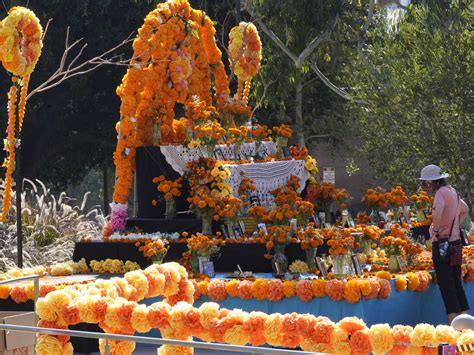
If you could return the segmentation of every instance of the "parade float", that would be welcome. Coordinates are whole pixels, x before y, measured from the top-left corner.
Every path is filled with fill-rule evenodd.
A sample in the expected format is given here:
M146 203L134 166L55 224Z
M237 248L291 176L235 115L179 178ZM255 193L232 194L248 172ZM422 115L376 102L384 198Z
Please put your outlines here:
M317 164L305 147L287 146L293 132L288 125L269 127L254 121L249 103L251 81L258 71L261 60L261 45L256 26L243 22L231 30L229 36L229 76L214 38L215 30L212 21L203 11L192 9L186 0L175 0L160 4L148 14L133 44L134 53L129 68L117 90L121 102L115 154L116 179L111 216L100 241L85 237L77 242L73 261L24 269L13 269L0 275L0 281L35 274L41 275L37 312L41 327L63 329L93 325L108 333L132 335L138 333L184 340L192 339L240 345L263 345L339 354L400 353L437 353L440 344L469 344L474 342L474 332L445 326L442 302L436 287L431 259L424 235L430 223L429 208L430 198L424 194L407 197L400 186L387 191L369 189L363 199L373 214L361 213L353 219L347 211L349 192L317 177ZM28 283L0 285L0 309L28 309L34 296L33 285ZM73 348L81 348L80 340L73 344L69 338L42 334L37 338L37 354L72 354ZM468 297L474 304L474 249L464 248L463 277ZM135 343L115 341L111 345L111 354L131 354ZM14 130L9 127L7 171L11 175L14 152ZM158 354L191 354L193 349L164 345ZM9 94L9 124L14 125L16 91L14 84ZM23 77L23 88L37 58L36 54L17 75ZM2 61L7 68L12 59L3 53L9 49L2 47ZM37 33L34 20L23 33ZM236 77L236 91L232 93L229 77ZM21 99L25 94L21 91L19 116L24 117ZM339 207L340 215L333 213L330 207Z

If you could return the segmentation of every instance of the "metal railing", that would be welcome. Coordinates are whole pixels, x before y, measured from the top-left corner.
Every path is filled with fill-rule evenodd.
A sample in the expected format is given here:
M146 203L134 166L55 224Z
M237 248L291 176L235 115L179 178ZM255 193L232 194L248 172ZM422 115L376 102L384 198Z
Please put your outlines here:
M122 335L103 333L45 328L25 326L5 324L0 324L0 330L17 331L21 332L36 333L51 335L66 336L94 339L105 339L105 354L110 355L109 340L124 341L128 341L159 346L166 345L196 348L210 350L221 351L242 352L254 354L279 354L283 355L296 354L300 355L309 354L317 354L315 353L292 350L281 349L260 347L231 345L227 344L186 341L170 339Z
M0 330L23 332L75 337L93 339L103 339L106 341L105 346L105 354L110 355L110 347L109 340L127 341L158 346L163 345L167 345L189 347L209 350L222 351L241 352L255 354L283 354L281 355L296 354L300 355L309 354L317 354L308 352L292 350L281 349L260 347L231 345L227 344L199 342L139 336L132 336L103 333L69 330L46 328L5 324L0 324ZM39 297L39 275L31 275L2 281L0 281L0 285L30 280L34 281L34 303L33 307L35 316L35 324L38 324L38 316L36 312L36 303Z
M39 323L38 322L38 316L36 312L36 304L39 297L39 280L40 276L38 275L31 275L29 276L25 276L6 280L0 281L0 285L7 284L24 281L31 280L33 280L34 286L34 293L33 308L35 320L35 324Z

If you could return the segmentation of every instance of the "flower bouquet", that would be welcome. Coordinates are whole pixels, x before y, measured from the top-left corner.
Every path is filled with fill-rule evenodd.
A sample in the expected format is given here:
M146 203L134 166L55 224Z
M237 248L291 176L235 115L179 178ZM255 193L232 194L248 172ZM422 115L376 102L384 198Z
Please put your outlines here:
M176 202L175 198L181 196L181 192L180 190L182 186L182 177L175 180L166 180L164 175L158 176L160 177L156 177L151 181L157 185L157 190L162 193L166 202L166 211L165 213L166 219L172 219L176 217ZM155 205L157 204L157 200L152 200L152 204Z
M208 235L212 234L212 218L219 220L220 216L216 214L216 210L222 210L227 204L232 195L232 188L225 181L230 175L230 171L224 166L223 162L217 161L211 158L202 158L188 163L188 170L187 176L190 186L190 196L188 200L191 209L194 209L202 221L202 233Z
M313 203L319 211L323 212L326 220L320 222L322 223L330 221L331 206L333 202L338 201L342 204L347 202L350 196L349 192L345 189L341 188L337 188L335 184L331 183L324 183L315 179L311 179L309 184L307 190L306 200Z
M272 133L272 130L270 129L265 125L264 125L257 124L252 126L252 130L251 135L252 137L255 141L255 154L257 155L260 149L261 144L264 140L268 140L269 135Z
M207 148L207 157L212 158L214 154L215 147L220 141L224 136L226 132L224 128L220 124L217 120L212 121L208 121L201 125L196 125L194 128L194 140L199 140L201 143L201 145L205 145ZM192 144L192 141L189 143Z
M224 243L221 239L214 239L202 234L198 234L196 235L192 235L187 241L188 249L192 256L192 260L191 263L192 267L192 271L195 273L199 272L202 273L203 269L203 263L209 261L211 256L217 253L220 249L220 245Z
M168 251L169 246L167 241L162 239L153 239L155 240L139 241L135 243L141 253L142 252L145 257L150 259L154 264L161 264Z
M333 267L333 273L338 276L342 276L354 274L354 268L352 263L351 254L354 249L355 243L355 238L351 235L349 230L345 229L340 233L333 233L332 238L328 240L327 244L329 247L329 253L331 256Z
M274 275L278 276L282 276L288 269L288 260L285 254L285 250L286 246L290 241L290 235L291 229L289 225L283 226L278 226L274 225L267 228L267 231L260 231L259 233L262 238L266 241L267 254L263 256L268 259L272 259L272 266ZM273 250L273 256L270 254Z
M310 224L307 228L298 230L298 238L300 242L301 249L305 251L306 257L306 263L309 267L312 270L316 268L316 261L315 259L318 247L323 244L324 241L321 235L319 230L315 228Z
M287 125L283 124L280 126L273 127L273 131L275 134L275 138L277 150L279 155L283 157L283 147L287 147L289 138L291 138L292 134L292 128Z
M390 234L380 240L380 245L381 247L389 257L389 268L390 272L396 272L400 271L400 266L397 257L402 255L405 249L408 247L409 243L405 230L401 228L399 224L393 224L391 228Z
M412 208L417 211L417 215L416 216L417 222L422 222L426 220L427 218L427 212L430 206L431 202L431 197L427 195L426 191L422 191L419 195L415 194L410 197L410 200L412 204Z

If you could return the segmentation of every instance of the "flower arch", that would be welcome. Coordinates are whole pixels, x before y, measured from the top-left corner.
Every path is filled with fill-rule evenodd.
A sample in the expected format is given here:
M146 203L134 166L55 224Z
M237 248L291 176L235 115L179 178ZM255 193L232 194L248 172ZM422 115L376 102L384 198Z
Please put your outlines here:
M126 205L135 166L135 148L150 144L157 135L161 143L166 144L182 142L186 134L185 119L176 120L174 116L174 107L176 103L185 104L192 96L197 95L210 106L214 96L219 101L224 100L230 95L227 75L221 59L221 53L214 40L215 30L212 21L203 11L192 9L187 0L175 0L160 4L146 16L144 24L139 30L133 45L134 52L130 67L116 91L121 99L120 115L121 119L118 128L118 141L114 157L117 174L113 198L112 225L116 210L126 213ZM211 88L211 81L214 85L214 93Z

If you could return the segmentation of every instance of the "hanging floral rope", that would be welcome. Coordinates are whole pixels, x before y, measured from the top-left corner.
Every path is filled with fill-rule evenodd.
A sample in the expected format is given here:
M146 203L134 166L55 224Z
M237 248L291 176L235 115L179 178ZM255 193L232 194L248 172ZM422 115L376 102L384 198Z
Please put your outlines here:
M8 16L1 22L0 31L0 59L5 69L13 74L11 87L8 94L8 117L7 138L5 142L5 148L7 156L3 164L6 168L5 187L1 218L2 221L6 221L7 215L10 208L13 176L15 165L15 149L19 141L16 136L21 130L25 113L26 100L30 75L34 69L41 53L42 45L42 35L43 31L38 19L32 11L23 7L14 7L8 12ZM21 86L19 103L17 109L18 91ZM18 119L18 124L19 132L16 132L16 125Z
M239 25L232 28L229 35L229 58L232 70L241 82L249 81L256 75L259 69L262 56L261 53L261 41L257 29L253 23L241 22ZM242 95L239 91L238 96Z
M211 19L202 11L192 9L186 0L161 3L146 16L144 24L139 30L133 45L134 52L131 65L116 92L121 98L119 134L114 160L117 176L113 198L112 212L113 230L123 228L125 222L128 197L132 182L135 165L135 148L153 143L154 130L159 138L159 144L181 143L184 139L186 128L182 121L174 119L174 106L176 102L185 104L191 100L193 96L197 96L208 105L212 104L211 82L213 82L217 101L225 102L229 95L228 80L221 58L221 53L214 39L215 29Z

